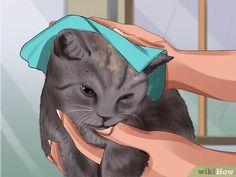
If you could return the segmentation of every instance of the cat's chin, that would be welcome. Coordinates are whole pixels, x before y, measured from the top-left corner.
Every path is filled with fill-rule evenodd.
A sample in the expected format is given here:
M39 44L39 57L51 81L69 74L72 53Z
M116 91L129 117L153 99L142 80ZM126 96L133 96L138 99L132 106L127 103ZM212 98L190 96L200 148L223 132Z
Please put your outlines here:
M117 124L113 124L108 126L100 125L96 125L86 124L86 126L92 129L99 130L104 130L109 128L112 127L116 126L119 122L115 123Z

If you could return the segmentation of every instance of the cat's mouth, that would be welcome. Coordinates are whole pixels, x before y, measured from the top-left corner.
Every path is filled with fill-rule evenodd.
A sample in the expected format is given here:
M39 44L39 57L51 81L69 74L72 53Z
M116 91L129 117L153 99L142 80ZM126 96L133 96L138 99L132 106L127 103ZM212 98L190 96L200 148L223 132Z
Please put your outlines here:
M89 124L87 124L87 126L93 129L98 130L103 130L107 128L103 126L97 126Z
M121 120L119 121L116 121L108 120L102 123L97 124L99 125L93 124L91 124L87 123L86 126L93 129L98 130L104 130L109 128L112 127L116 126L119 122L121 122Z

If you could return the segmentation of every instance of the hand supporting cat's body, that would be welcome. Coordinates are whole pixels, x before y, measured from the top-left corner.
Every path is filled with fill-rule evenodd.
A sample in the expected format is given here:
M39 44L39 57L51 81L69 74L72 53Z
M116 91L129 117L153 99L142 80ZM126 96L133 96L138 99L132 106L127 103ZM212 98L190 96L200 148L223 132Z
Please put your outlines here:
M95 33L89 32L81 32L74 30L65 30L58 35L54 43L52 54L50 58L46 75L46 79L41 98L40 115L40 125L42 144L43 149L46 155L50 152L50 148L48 144L48 139L52 140L59 143L61 154L61 162L64 167L66 175L70 177L124 177L136 177L141 176L149 158L145 152L132 148L119 145L103 138L96 133L94 129L101 129L113 126L119 122L122 122L144 130L159 130L168 131L182 135L192 140L194 139L194 132L191 120L189 117L186 106L176 90L170 90L165 92L161 99L157 102L152 102L146 94L147 90L147 78L145 72L138 73L101 37ZM78 130L87 142L96 146L104 148L105 150L101 165L98 165L86 157L78 151L65 129L57 118L56 109L60 109L68 115L74 123ZM151 68L158 67L158 62L153 62ZM170 61L167 57L166 61Z

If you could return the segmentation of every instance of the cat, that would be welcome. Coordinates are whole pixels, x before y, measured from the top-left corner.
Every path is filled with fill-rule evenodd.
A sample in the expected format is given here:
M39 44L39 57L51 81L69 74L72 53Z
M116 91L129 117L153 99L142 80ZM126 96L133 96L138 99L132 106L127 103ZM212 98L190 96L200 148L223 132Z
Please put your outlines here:
M59 148L61 155L61 162L64 168L66 176L71 177L140 177L148 163L149 157L147 153L137 149L117 144L101 137L94 131L97 129L104 129L122 122L140 129L148 131L155 130L166 131L181 135L193 141L195 138L193 125L188 113L185 103L176 89L166 90L158 101L152 101L147 94L147 74L161 65L173 59L167 55L162 55L151 63L145 70L139 73L102 37L98 34L94 32L80 31L73 29L67 29L60 32L56 37L53 44L46 74L45 82L41 96L40 113L40 124L41 144L46 156L50 153L50 147L48 143L48 139L59 143ZM56 109L60 110L67 114L75 125L79 132L88 143L105 149L103 158L101 164L99 165L89 159L80 152L76 147L57 116Z

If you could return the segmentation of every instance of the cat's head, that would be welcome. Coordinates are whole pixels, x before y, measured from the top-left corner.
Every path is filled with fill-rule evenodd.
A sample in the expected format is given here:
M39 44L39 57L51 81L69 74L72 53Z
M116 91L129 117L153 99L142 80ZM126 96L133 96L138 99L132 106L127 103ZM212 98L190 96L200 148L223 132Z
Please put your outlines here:
M84 32L71 29L60 31L54 42L52 53L48 66L48 70L46 74L46 84L51 88L52 92L51 97L54 101L55 106L59 109L63 110L75 123L78 128L82 128L84 126L89 126L95 129L101 129L113 126L119 122L123 122L138 127L142 127L143 125L142 119L135 114L146 97L147 89L147 73L154 69L160 65L170 60L168 59L163 59L162 62L153 62L147 67L146 72L142 72L138 73L112 46L99 35L93 32Z

